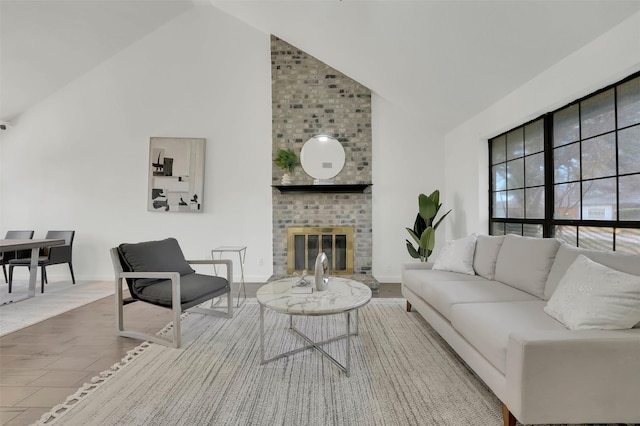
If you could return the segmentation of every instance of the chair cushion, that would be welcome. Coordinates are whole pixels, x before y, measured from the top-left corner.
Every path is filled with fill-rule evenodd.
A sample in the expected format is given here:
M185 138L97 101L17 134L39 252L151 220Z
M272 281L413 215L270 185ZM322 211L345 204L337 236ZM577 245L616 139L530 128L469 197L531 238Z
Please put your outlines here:
M183 310L230 291L230 287L228 282L225 278L192 273L194 274L181 275L180 280L181 305ZM140 288L138 292L138 298L154 304L168 307L172 307L172 285L171 280L162 280Z
M176 238L168 238L163 240L143 242L139 243L127 243L121 244L118 248L125 272L178 272L181 276L195 273L186 260ZM137 279L132 281L134 289L138 290L145 286L150 285L163 280L151 279Z

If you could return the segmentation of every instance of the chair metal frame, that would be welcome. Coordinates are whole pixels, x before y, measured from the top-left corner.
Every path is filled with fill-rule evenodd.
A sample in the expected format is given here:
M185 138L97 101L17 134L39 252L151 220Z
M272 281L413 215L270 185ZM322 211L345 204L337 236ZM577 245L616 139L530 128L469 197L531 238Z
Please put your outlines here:
M110 252L115 272L115 301L116 331L117 335L156 343L175 348L179 348L181 344L181 317L183 313L180 294L180 275L176 272L124 272L117 248L111 248ZM123 309L124 303L122 282L128 278L147 278L170 279L172 283L172 305L171 309L173 314L173 339L171 340L154 335L132 330L126 330L124 326L124 316ZM186 260L190 264L197 264L226 265L226 278L229 283L229 290L227 294L227 312L214 308L214 301L215 297L211 299L211 308L205 308L201 306L194 306L184 310L191 312L226 318L233 318L233 299L231 288L233 281L233 262L229 259L212 260ZM137 301L153 304L139 299ZM167 306L155 305L167 309Z

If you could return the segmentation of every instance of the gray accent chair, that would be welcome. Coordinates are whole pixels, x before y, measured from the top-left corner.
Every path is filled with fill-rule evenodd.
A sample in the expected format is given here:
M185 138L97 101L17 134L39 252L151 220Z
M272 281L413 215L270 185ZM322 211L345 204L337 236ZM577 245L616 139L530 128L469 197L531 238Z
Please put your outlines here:
M9 283L7 275L6 266L12 260L17 259L26 258L30 259L31 254L31 250L22 250L20 251L12 251L8 252L0 253L0 263L2 266L5 282L5 283ZM7 232L4 238L7 239L32 239L34 234L34 230L28 230L24 231L7 231ZM8 292L11 292L10 288Z
M116 331L118 335L152 342L176 348L181 346L181 314L188 309L192 312L228 318L233 317L233 304L231 290L233 279L233 268L231 259L207 260L186 260L176 239L168 238L163 240L120 245L110 250L115 274L116 316ZM173 336L172 340L159 336L125 329L123 307L127 303L123 298L122 279L125 279L133 301L140 301L173 310ZM226 265L226 278L196 273L190 266L195 264ZM226 306L216 308L213 299L227 294ZM197 306L211 300L210 308Z
M44 239L65 239L65 245L49 247L42 250L38 261L38 265L41 269L41 293L44 293L44 285L48 282L46 270L46 267L59 264L68 264L73 284L76 284L72 262L72 253L73 243L76 231L71 230L67 231L48 231ZM13 268L17 266L25 266L29 268L31 263L30 256L26 258L11 260L9 263L9 294L12 290Z

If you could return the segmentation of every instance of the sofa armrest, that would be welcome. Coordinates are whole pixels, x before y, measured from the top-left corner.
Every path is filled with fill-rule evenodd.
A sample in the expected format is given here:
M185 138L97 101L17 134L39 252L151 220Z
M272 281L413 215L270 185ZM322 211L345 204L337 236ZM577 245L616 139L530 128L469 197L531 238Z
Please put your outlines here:
M508 345L506 373L507 389L507 400L503 401L521 423L640 423L637 392L640 386L640 329L620 330L541 331L510 334Z
M416 262L406 263L402 264L401 270L431 270L435 262L429 261L426 262Z

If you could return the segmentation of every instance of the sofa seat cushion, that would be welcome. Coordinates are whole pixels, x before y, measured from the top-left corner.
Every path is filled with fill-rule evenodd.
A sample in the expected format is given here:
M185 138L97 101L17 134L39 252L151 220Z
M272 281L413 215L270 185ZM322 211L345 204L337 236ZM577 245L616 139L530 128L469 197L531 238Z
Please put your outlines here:
M204 275L194 273L180 276L180 283L181 305L183 310L187 309L208 300L225 293L229 292L229 284L227 280L221 277ZM154 284L140 288L137 294L138 298L154 304L172 308L172 284L171 280L156 281Z
M422 295L422 288L425 283L457 281L469 281L476 282L487 281L483 278L476 275L469 275L446 271L413 269L405 269L402 273L402 284L418 295Z
M514 332L519 333L530 331L566 331L564 325L552 318L543 311L547 302L540 300L531 301L488 303L467 303L452 305L451 322L453 327L493 365L504 374L506 374L507 350L509 335Z
M481 280L483 281L472 281L468 280L460 281L432 281L426 281L422 283L419 289L411 289L426 301L442 315L446 318L450 320L452 306L459 303L496 302L538 300L535 296L495 281Z

